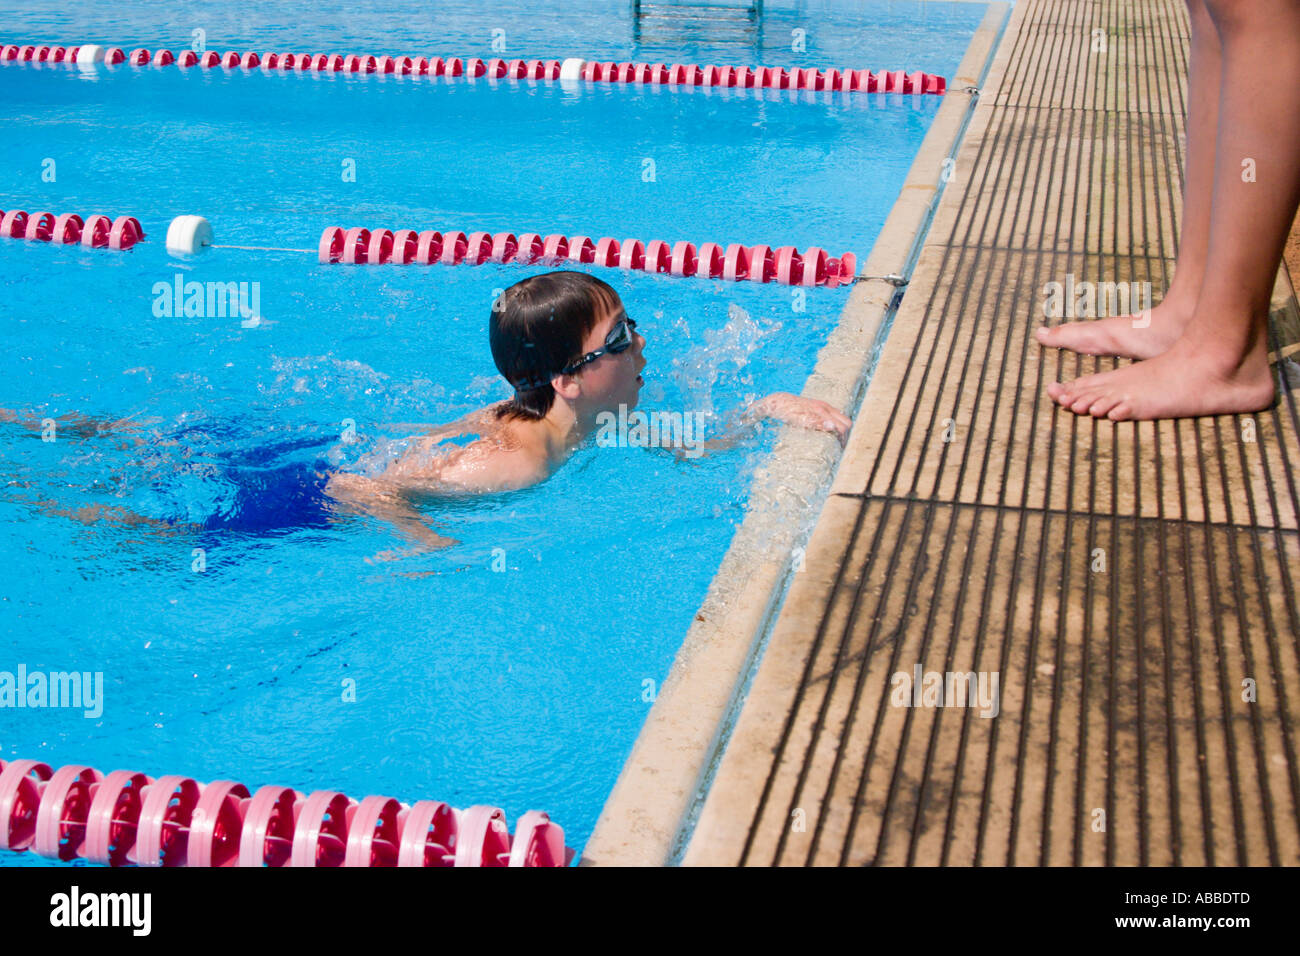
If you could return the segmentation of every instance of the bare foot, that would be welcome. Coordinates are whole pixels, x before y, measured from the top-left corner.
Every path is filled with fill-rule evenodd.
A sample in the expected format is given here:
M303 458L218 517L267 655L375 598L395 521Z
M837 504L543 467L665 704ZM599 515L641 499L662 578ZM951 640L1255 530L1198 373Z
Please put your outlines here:
M1259 411L1268 407L1275 401L1275 389L1262 339L1241 363L1226 370L1222 355L1195 345L1183 338L1164 353L1143 362L1077 379L1068 383L1050 383L1046 391L1059 405L1073 412L1116 421L1164 419Z
M460 544L460 540L434 535L428 541L405 549L392 549L383 551L364 559L369 564L394 561L410 557L425 555L437 550L454 546Z
M1164 302L1145 313L1073 322L1057 326L1041 326L1035 332L1037 340L1042 346L1066 349L1083 354L1117 356L1138 359L1149 359L1165 352L1180 338L1192 314L1192 305L1183 306L1167 297Z

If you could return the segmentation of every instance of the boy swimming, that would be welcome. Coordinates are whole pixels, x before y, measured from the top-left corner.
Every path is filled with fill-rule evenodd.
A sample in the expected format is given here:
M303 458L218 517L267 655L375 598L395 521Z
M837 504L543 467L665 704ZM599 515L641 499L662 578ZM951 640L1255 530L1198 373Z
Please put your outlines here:
M544 481L566 461L595 429L601 415L636 406L643 383L645 341L612 286L584 272L558 271L528 277L507 288L494 305L489 326L490 346L495 366L515 391L512 399L478 410L456 422L426 432L397 460L374 478L339 471L330 478L325 492L345 507L380 517L427 544L439 543L414 526L423 523L410 501L411 497L452 493L479 493L519 489ZM765 418L833 433L844 443L851 423L842 412L823 402L786 393L772 393L744 410L738 430L703 444L715 450L736 443L744 429ZM444 440L469 435L478 437L464 446L439 446Z
M178 530L257 532L327 525L337 511L369 515L389 523L421 552L457 543L434 530L414 505L422 499L518 490L542 482L562 466L595 430L602 416L636 407L643 382L645 340L614 289L600 279L581 272L557 271L528 277L510 286L495 302L489 324L489 342L495 366L515 390L511 399L482 408L452 423L430 429L410 440L402 455L371 476L336 469L322 457L311 463L273 464L288 445L221 457L219 472L235 489L228 506L199 523L145 518L125 508L97 506L70 512L49 501L36 502L45 510L88 523L104 520ZM701 444L710 451L731 446L760 421L769 417L792 425L834 433L843 444L851 423L845 414L823 402L778 391L749 405L731 432ZM73 414L62 419L59 427L84 435L127 431L140 426L128 420L103 422ZM37 424L0 409L0 418L39 431ZM188 445L184 434L167 438L165 445ZM383 552L382 559L400 556L401 552Z

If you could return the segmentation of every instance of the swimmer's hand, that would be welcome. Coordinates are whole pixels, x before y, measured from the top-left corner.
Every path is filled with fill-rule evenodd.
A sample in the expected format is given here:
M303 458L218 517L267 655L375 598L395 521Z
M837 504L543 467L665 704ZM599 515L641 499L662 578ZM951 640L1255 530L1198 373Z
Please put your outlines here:
M775 392L749 405L736 423L722 436L705 441L690 450L674 449L673 453L678 461L697 458L701 454L732 448L751 433L762 420L771 418L793 426L828 432L834 435L843 447L852 424L850 419L839 410L825 402L783 392Z
M843 447L852 423L844 413L825 402L783 392L774 392L752 404L745 415L746 419L753 421L764 418L773 418L793 426L829 432L835 435Z

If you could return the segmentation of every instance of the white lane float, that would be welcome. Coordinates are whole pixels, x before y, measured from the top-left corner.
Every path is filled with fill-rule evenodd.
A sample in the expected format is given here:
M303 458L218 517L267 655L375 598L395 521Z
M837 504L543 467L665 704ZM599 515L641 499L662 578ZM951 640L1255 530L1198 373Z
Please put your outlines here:
M213 243L213 232L209 221L199 215L182 215L175 218L169 225L166 236L165 245L168 252L177 255L193 256L201 253Z

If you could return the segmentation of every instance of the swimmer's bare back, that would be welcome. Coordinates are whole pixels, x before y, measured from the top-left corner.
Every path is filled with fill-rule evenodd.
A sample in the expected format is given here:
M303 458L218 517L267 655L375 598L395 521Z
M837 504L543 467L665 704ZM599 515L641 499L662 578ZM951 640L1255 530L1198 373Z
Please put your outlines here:
M515 421L499 419L495 413L496 405L479 410L454 423L434 429L418 437L407 452L387 469L379 478L410 484L413 490L430 494L486 493L524 488L548 478L557 463L551 460L544 442L538 440L536 432ZM448 440L472 435L473 440L464 443L442 444Z
M388 521L420 550L444 548L458 543L433 531L413 504L413 500L455 495L488 493L526 488L547 478L553 468L544 447L508 422L497 420L491 407L473 413L452 424L437 427L413 440L407 451L378 475L371 477L343 472L333 474L324 491L345 508ZM439 447L445 440L467 435L478 436L464 446L453 444Z

